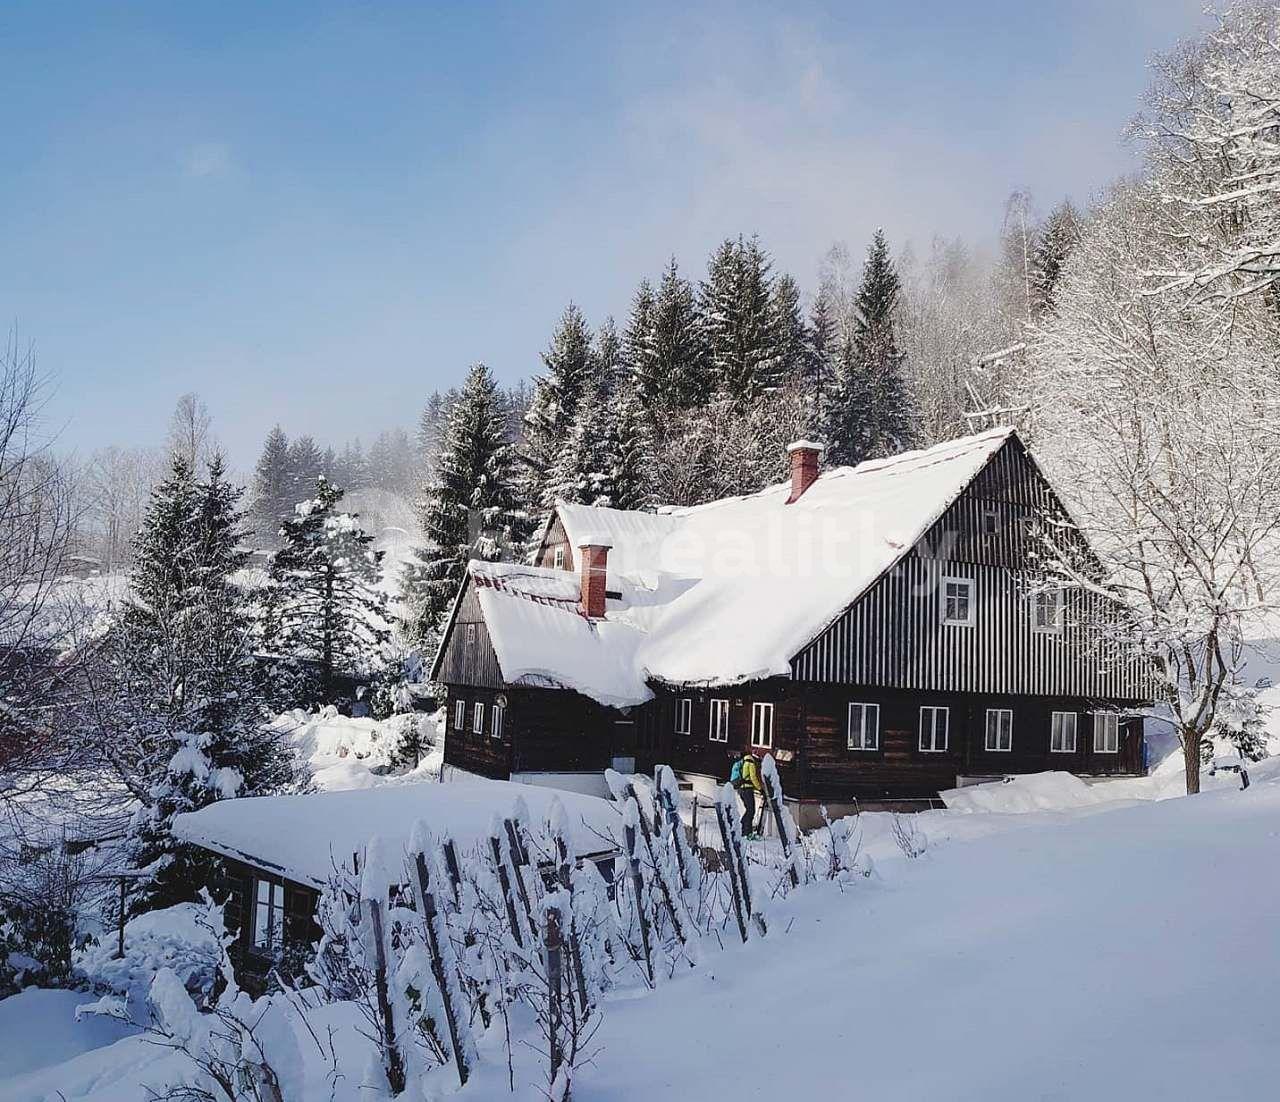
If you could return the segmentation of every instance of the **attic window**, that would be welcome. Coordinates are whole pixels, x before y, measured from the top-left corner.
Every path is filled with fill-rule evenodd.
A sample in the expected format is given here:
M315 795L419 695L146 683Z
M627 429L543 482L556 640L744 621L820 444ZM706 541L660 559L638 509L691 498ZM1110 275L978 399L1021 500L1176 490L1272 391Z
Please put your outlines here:
M998 511L994 509L988 509L983 511L982 520L982 531L984 535L992 536L998 534L1000 527L1000 516Z
M553 564L555 569L562 570L565 568L565 548L562 546L558 546L554 549L553 556Z
M974 622L973 592L975 583L971 578L945 577L942 581L942 599L943 623L951 625L971 626Z
M1037 632L1060 633L1062 626L1062 592L1058 589L1051 589L1035 593L1033 600L1033 627Z
M465 641L467 646L471 647L475 645L477 634L477 625L469 622L466 626Z

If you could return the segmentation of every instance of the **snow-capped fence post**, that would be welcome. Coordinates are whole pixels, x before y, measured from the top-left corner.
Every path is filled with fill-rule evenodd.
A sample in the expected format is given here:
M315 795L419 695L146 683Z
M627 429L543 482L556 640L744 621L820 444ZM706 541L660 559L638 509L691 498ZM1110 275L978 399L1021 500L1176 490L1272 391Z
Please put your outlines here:
M657 882L676 937L681 947L687 947L689 940L689 934L668 875L667 865L656 850L648 818L633 784L629 782L624 786L624 793L635 809L635 817Z
M502 852L502 844L498 832L498 821L495 815L491 828L489 841L491 853L497 874L510 929L517 946L523 949L524 943L519 921L516 913L507 865Z
M553 805L551 827L557 859L556 878L562 889L567 892L570 902L570 927L569 936L570 958L580 1013L584 1020L589 1012L589 1002L578 931L572 879L572 867L563 828L563 806L557 799Z
M414 855L414 864L425 931L432 969L445 1011L446 1021L460 1086L465 1086L470 1072L468 1055L460 1036L458 1010L454 1002L456 977L450 974L443 956L435 896L431 889L428 868L424 854L420 848Z
M670 834L671 844L675 853L682 889L687 890L694 886L692 873L693 859L678 808L678 788L671 768L666 765L658 765L655 770L655 788Z
M743 943L748 940L747 924L744 911L742 895L738 880L737 864L733 856L733 841L727 815L722 799L717 799L715 809L724 848L724 864L728 873L735 916Z
M532 905L523 871L530 863L528 850L520 836L517 821L513 818L509 817L504 820L504 826L509 843L512 862L512 869L517 891L531 931L537 931Z
M561 920L559 907L549 906L546 910L544 941L546 955L548 990L548 1028L550 1071L550 1078L554 1090L561 1071L563 1057L561 1041L562 955ZM568 1094L567 1089L561 1092L560 1097L567 1100Z
M384 938L383 903L377 898L366 898L366 902L374 945L375 965L375 986L376 1000L382 1028L383 1053L388 1084L393 1096L398 1096L404 1091L406 1084L405 1067L398 1043L388 989L387 962Z
M648 983L652 987L655 981L650 940L649 920L645 905L643 889L644 885L637 845L636 805L628 802L627 819L624 826L624 838L635 903L636 913L641 935L642 948Z
M789 880L793 888L799 886L799 875L797 869L797 854L795 850L798 843L798 838L793 837L793 826L783 804L783 792L780 777L772 754L767 754L763 761L761 772L764 785L764 795L777 829L787 867Z
M461 884L462 878L455 843L452 837L445 835L442 845L446 868L450 882L455 908L461 905Z

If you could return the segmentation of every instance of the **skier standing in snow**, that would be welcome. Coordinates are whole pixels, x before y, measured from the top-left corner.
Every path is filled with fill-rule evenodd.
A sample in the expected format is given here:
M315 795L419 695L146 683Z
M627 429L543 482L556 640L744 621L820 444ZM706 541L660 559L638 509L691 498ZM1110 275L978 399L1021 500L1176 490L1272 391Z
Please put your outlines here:
M764 793L758 763L751 751L744 749L731 770L730 782L737 791L744 805L744 811L741 823L741 832L745 838L757 837L755 826L757 795Z

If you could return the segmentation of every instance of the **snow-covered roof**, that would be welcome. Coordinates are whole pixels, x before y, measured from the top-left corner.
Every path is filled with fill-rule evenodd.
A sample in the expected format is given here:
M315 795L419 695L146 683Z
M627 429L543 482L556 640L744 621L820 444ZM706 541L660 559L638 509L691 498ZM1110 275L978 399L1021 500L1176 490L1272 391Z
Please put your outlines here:
M565 808L570 843L579 857L611 849L614 829L622 820L617 805L597 797L529 785L475 778L444 783L427 783L283 796L252 797L218 801L200 810L174 817L173 830L175 837L295 881L322 887L336 868L361 851L374 835L393 851L406 847L418 820L437 838L447 832L464 851L487 839L493 814L511 815L517 797L523 799L535 824L548 820L552 802L558 798Z
M591 622L580 613L578 575L539 567L471 563L470 570L505 680L569 687L608 705L636 704L651 697L648 682L730 684L790 673L790 660L918 542L1014 432L1002 427L917 451L824 472L797 501L787 505L790 484L777 485L751 495L653 514L558 503L557 511L571 545L578 546L586 534L609 539L608 588L621 596L607 602L605 619Z

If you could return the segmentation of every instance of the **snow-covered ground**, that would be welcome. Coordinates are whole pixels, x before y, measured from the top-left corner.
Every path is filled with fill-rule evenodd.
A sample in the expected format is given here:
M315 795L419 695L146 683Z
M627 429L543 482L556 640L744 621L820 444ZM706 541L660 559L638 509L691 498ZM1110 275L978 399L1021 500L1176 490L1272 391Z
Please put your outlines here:
M382 784L422 781L438 774L443 762L443 729L438 716L415 713L395 716L383 721L343 716L330 706L317 713L299 709L277 716L272 723L273 728L294 747L296 754L309 770L313 785L323 791L373 787ZM416 769L392 764L394 747L402 731L409 725L417 725L423 744L423 755Z
M1280 955L1273 950L1280 905L1280 758L1257 764L1249 791L1220 787L1195 798L1074 803L1045 811L933 811L912 820L927 837L925 856L909 861L896 849L888 816L864 815L864 850L876 860L877 876L848 885L817 884L768 907L769 937L704 953L701 969L649 993L631 991L607 1004L595 1063L579 1072L574 1096L602 1102L636 1102L656 1096L764 1098L836 1092L856 1097L1004 1100L1161 1098L1259 1099L1274 1094L1274 993L1280 985ZM31 1071L0 1086L0 1099L89 1098L105 1102L143 1097L140 1083L156 1085L181 1072L176 1058L133 1036L52 1066L63 1055L24 1054ZM18 1045L39 1048L45 1032L65 1039L72 999L50 996L43 1005L29 992L21 1014L0 1002L0 1011L14 1027ZM505 1061L486 1061L461 1098L507 1097ZM517 1045L516 1098L542 1098L531 1054ZM359 1098L359 1072L338 1087L337 1099ZM1071 789L1050 777L1039 787ZM102 1042L86 1032L78 1047Z

